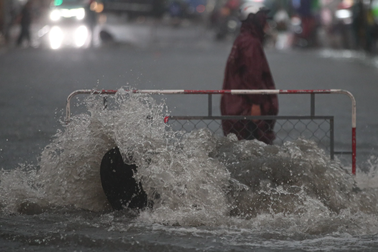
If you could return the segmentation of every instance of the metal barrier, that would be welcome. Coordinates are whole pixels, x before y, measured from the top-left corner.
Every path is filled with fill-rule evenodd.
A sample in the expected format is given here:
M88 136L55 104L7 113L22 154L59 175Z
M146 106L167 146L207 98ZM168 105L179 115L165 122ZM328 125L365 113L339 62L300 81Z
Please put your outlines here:
M208 94L208 116L168 116L163 119L167 123L173 123L172 128L179 130L189 130L207 127L215 134L223 134L221 124L221 120L233 119L240 120L276 120L275 132L277 137L274 144L280 144L287 140L294 140L300 137L304 137L317 140L317 142L321 147L326 148L328 143L331 159L333 159L335 154L352 154L352 174L356 175L356 102L354 97L349 91L338 89L324 89L320 90L128 90L127 92L135 93L156 94ZM247 94L261 94L265 95L276 94L310 94L310 107L311 111L309 116L212 116L212 95L217 95L222 94L242 95ZM343 94L348 96L352 102L352 128L352 136L351 151L334 151L334 116L315 116L315 94ZM67 98L66 111L66 122L70 121L70 101L75 95L82 94L109 94L114 95L118 90L78 90L71 93ZM279 129L277 131L277 125L279 125Z
M249 121L254 119L269 120L275 120L276 122L274 129L276 137L274 144L280 145L289 140L295 140L300 137L313 140L318 143L319 147L328 150L330 154L330 158L333 159L335 154L351 154L351 152L342 152L334 150L334 116L263 116L259 117L255 116L249 116L247 117L241 116L170 116L165 118L165 121L170 124L174 130L184 130L189 132L194 129L207 128L215 134L223 135L222 120L228 120ZM246 127L244 130L248 131L252 137L257 129L248 130Z

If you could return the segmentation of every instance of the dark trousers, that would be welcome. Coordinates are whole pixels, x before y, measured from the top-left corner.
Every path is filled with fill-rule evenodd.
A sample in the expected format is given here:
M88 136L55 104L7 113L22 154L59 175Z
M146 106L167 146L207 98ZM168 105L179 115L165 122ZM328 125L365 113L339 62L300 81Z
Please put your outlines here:
M246 125L247 130L248 128L248 133L249 133L247 137L246 136L246 140L249 140L258 139L258 129L257 125L253 122L252 121L248 121Z

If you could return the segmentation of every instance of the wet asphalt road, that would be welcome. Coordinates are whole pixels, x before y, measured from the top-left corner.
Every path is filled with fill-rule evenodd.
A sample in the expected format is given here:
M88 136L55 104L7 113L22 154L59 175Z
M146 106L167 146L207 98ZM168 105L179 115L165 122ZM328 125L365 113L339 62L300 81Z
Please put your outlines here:
M233 41L214 42L212 33L206 29L195 27L174 28L170 27L162 28L156 37L148 26L113 26L112 30L117 36L117 42L88 49L79 49L67 48L55 51L44 48L11 48L0 53L0 117L0 168L7 169L15 168L19 163L36 163L43 147L47 145L57 130L62 127L60 121L64 119L65 100L70 93L77 89L117 89L121 87L128 87L142 89L221 89L225 63ZM359 54L346 55L336 51L314 50L288 50L280 51L270 48L266 52L276 84L277 89L345 89L353 93L357 101L357 125L358 163L365 163L370 155L377 155L378 123L376 116L378 85L378 69ZM316 114L336 114L336 142L341 149L349 148L351 127L351 104L348 97L340 95L327 95L316 99ZM206 100L202 97L171 97L166 101L175 115L203 115L207 113ZM295 97L280 96L280 115L303 115L309 112L309 95L299 95ZM214 97L213 104L214 114L219 114L219 97Z

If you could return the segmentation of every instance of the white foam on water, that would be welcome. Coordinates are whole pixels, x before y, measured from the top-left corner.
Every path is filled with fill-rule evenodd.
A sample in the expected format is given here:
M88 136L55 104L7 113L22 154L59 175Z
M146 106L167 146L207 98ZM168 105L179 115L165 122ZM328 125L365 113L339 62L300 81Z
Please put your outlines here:
M31 210L26 206L34 206L33 211L38 212L54 207L70 207L94 211L109 211L110 207L102 190L99 170L102 157L109 149L118 146L125 160L132 155L132 162L138 166L136 177L143 185L149 199L155 203L153 208L142 211L136 219L137 223L157 224L169 227L180 227L235 228L241 233L245 230L261 233L284 233L288 236L329 234L368 235L378 232L377 203L377 159L372 157L368 173L358 172L356 178L337 161L330 160L328 155L314 143L305 139L287 142L280 146L270 146L258 141L238 141L233 134L227 137L213 136L207 128L188 132L174 132L162 119L169 113L164 101L158 102L148 95L128 93L122 89L115 95L107 110L103 108L102 100L91 95L85 102L90 113L73 116L72 121L54 136L52 141L42 152L38 168L21 166L13 170L1 171L0 192L1 211L6 214ZM125 227L121 224L112 228L121 230ZM235 243L248 244L244 238Z

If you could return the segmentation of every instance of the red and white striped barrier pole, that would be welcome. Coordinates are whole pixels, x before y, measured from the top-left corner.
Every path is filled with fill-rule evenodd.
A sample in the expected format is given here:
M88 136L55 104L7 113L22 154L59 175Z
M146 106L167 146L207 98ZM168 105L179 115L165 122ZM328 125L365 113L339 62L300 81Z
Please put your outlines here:
M266 95L277 94L343 94L349 96L352 102L352 174L356 175L356 101L353 95L348 91L340 89L329 89L307 90L273 90L267 89L269 90L125 90L125 92L135 93L158 94L230 94L234 95L253 94L262 94ZM119 90L76 90L69 95L67 99L66 110L66 122L70 121L70 101L73 96L80 94L116 94Z

